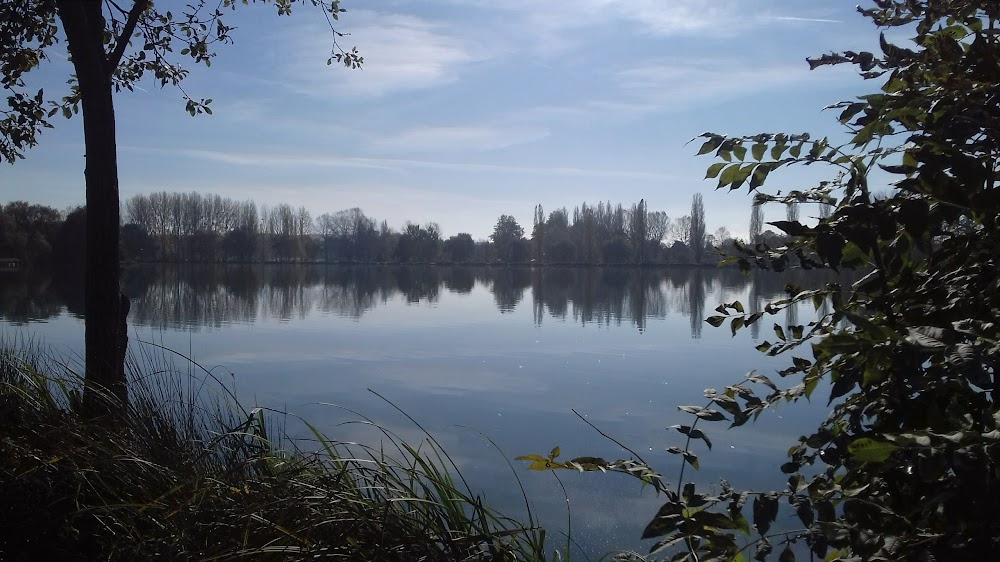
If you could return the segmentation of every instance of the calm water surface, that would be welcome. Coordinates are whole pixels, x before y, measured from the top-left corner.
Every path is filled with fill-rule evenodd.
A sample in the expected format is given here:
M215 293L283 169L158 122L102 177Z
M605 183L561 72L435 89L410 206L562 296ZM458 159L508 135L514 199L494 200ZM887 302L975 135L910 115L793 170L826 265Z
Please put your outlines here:
M514 455L546 452L558 444L565 458L586 455L625 459L630 455L579 420L573 410L639 453L670 481L676 480L680 459L663 451L670 445L684 445L670 424L691 422L675 406L704 403L703 390L733 384L752 369L772 376L785 363L754 351L754 342L771 336L773 322L805 322L815 313L811 308L784 312L732 337L728 329L715 329L702 322L719 303L740 300L750 309L781 295L785 283L813 284L817 280L791 274L744 277L736 271L708 269L640 270L636 269L259 266L130 268L124 285L132 301L130 342L155 342L189 355L235 388L244 400L301 415L336 439L377 444L378 435L359 424L344 424L360 412L414 444L421 440L420 430L367 389L375 390L415 418L443 444L472 486L502 511L518 516L526 509L506 459L513 461L535 511L549 530L553 548L561 542L554 534L567 529L566 500L552 474L528 472ZM725 476L738 487L783 486L778 468L788 447L826 413L823 399L812 405L791 405L766 412L755 425L729 431L721 424L707 426L715 448L696 447L702 470L684 478L710 484ZM593 559L613 548L649 549L637 539L660 503L651 491L622 475L560 473L572 508L572 536ZM35 337L72 358L80 356L83 334L81 283L37 275L7 274L0 278L0 314L4 336ZM480 433L495 441L498 451Z

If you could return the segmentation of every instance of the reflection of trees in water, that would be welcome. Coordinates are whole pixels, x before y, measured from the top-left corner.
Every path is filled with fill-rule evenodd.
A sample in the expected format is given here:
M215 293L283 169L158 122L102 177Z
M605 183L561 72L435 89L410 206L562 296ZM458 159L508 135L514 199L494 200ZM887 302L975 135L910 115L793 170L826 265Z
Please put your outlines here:
M275 299L268 308L291 308L282 302L281 296L261 292L265 282L257 268L247 266L231 267L165 267L145 268L126 271L124 284L126 293L132 300L129 320L134 324L165 328L194 328L202 326L217 327L229 323L252 323L258 316L258 304L261 299Z
M754 314L760 312L762 307L761 286L759 278L764 273L758 270L754 270L750 275L751 279L750 284L750 290L748 296L746 309L750 314ZM751 337L755 340L759 339L761 324L766 320L762 317L750 326Z
M569 312L570 301L574 301L574 295L578 285L580 270L576 270L564 268L546 268L533 271L533 285L540 288L542 292L533 292L538 304L539 313L546 308L552 317L565 320ZM536 317L536 323L541 321Z
M453 267L448 269L439 270L442 274L442 278L445 286L449 291L460 294L466 294L471 293L475 285L476 277L472 269L464 267Z
M798 307L800 303L796 303L791 305L790 305L785 308L785 326L787 327L799 324L798 323Z
M323 278L318 293L318 307L322 312L357 319L380 303L385 303L389 296L385 289L385 281L388 277L387 272L371 267L330 268L326 267L321 269Z
M434 268L365 266L341 267L278 265L254 265L226 267L163 267L134 272L128 284L133 303L130 319L137 324L165 328L218 327L227 323L251 323L260 318L288 319L304 318L314 311L359 319L366 311L400 294L410 303L437 300L443 280L441 271ZM474 284L475 276L470 272L451 276L449 283L467 292Z
M604 325L620 325L623 320L629 320L641 330L645 330L646 317L665 317L669 307L659 271L630 268L550 268L535 269L532 273L532 292L535 323L540 324L545 310L553 317L564 319L571 314L574 322Z
M258 265L222 266L160 266L127 269L123 289L133 299L130 320L133 324L167 328L219 327L231 323L251 323L263 318L294 319L318 312L356 318L396 297L410 303L438 301L442 287L456 294L468 294L480 287L490 291L500 312L513 311L530 287L533 319L539 325L546 315L583 324L619 325L625 320L645 331L648 319L663 319L672 311L688 316L692 338L701 337L707 306L743 298L748 313L759 311L764 302L785 297L785 285L816 286L834 279L833 275L794 271L777 274L757 270L747 277L732 269L561 268L389 266L310 266ZM63 276L54 292L45 278L26 280L19 276L0 277L0 316L15 323L59 315L63 303L74 312L72 288L80 285ZM757 338L766 317L751 327L751 336ZM786 322L798 323L797 310L786 311ZM848 276L840 281L847 285L853 280Z
M391 268L395 275L395 283L397 288L405 296L407 303L417 303L425 300L429 302L436 302L439 297L439 292L442 281L440 269L428 266L395 266Z
M264 268L264 279L262 285L264 289L261 301L263 306L261 313L264 317L285 320L289 320L295 317L302 319L312 310L316 301L315 290L306 290L316 288L320 283L317 268L307 268L285 265Z
M34 321L43 321L57 316L62 312L63 302L52 288L49 276L30 273L12 273L0 273L0 318L14 324L22 324Z
M687 284L686 292L688 303L688 314L691 330L691 337L695 339L700 339L702 334L702 330L705 317L704 311L706 298L705 281L702 271L698 268L692 272L691 277Z
M486 270L492 277L492 292L498 308L501 313L512 311L523 298L525 289L531 286L531 269L517 267L508 267L504 268Z

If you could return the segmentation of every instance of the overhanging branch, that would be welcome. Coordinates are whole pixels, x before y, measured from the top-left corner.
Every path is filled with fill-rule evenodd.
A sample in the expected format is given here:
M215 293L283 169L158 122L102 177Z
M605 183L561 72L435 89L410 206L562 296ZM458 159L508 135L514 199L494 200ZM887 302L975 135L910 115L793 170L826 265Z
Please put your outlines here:
M115 50L108 57L108 64L107 68L109 75L114 73L115 70L120 62L125 50L129 44L130 38L134 32L141 14L149 8L150 4L147 0L136 0L131 9L124 27L121 33L116 40Z

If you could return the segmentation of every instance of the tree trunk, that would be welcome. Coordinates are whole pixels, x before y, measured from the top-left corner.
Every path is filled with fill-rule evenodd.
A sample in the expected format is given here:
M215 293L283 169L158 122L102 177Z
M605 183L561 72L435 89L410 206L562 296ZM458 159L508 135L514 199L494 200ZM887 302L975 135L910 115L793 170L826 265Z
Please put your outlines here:
M86 386L84 400L86 407L107 411L109 404L104 397L113 398L112 407L123 407L127 398L124 370L124 358L127 334L120 291L119 246L119 201L115 122L112 92L111 69L104 48L103 37L105 26L100 0L57 0L58 13L66 35L80 90L85 134L86 230L85 319L85 362Z

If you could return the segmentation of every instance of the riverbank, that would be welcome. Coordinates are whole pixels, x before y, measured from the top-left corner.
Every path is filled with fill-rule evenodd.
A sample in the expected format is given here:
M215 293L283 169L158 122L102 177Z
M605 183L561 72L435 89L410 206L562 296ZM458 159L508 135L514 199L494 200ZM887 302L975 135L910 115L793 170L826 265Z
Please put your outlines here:
M0 346L0 526L0 560L137 560L154 558L220 560L251 557L256 560L325 557L359 560L545 560L545 533L531 521L518 522L491 511L465 484L450 458L429 433L421 443L405 444L387 431L381 449L336 442L315 431L315 453L295 447L275 422L284 414L261 408L245 409L206 371L193 364L179 370L163 355L151 353L130 361L130 401L121 419L90 419L79 412L81 380L34 346Z

